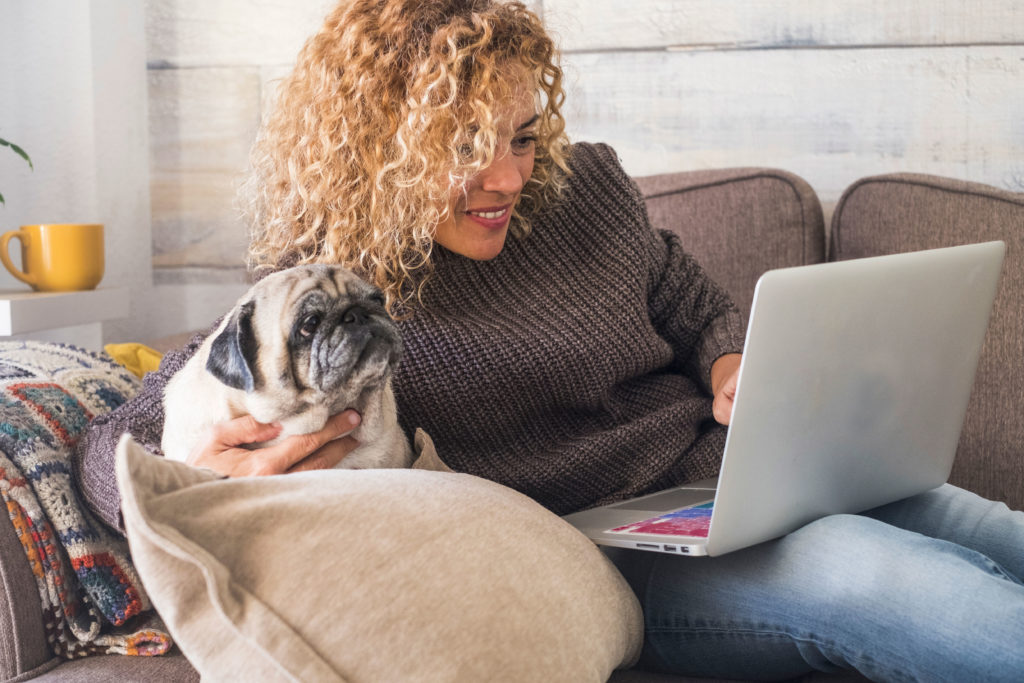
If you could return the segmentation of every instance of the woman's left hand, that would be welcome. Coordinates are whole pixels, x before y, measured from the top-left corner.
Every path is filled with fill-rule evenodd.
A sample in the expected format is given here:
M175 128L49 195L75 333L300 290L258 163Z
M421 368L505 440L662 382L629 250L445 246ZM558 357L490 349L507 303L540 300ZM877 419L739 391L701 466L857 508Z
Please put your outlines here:
M712 366L711 373L711 386L713 394L713 415L716 421L727 426L730 422L737 386L740 363L742 354L726 354L717 359Z

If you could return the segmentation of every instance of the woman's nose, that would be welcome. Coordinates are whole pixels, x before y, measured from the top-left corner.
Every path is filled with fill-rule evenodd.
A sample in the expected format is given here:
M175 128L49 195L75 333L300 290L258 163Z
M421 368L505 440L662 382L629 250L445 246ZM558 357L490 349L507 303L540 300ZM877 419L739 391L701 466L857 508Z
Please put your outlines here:
M515 162L516 158L507 148L502 155L495 159L489 167L480 173L480 188L485 191L511 195L516 194L523 189L523 178Z

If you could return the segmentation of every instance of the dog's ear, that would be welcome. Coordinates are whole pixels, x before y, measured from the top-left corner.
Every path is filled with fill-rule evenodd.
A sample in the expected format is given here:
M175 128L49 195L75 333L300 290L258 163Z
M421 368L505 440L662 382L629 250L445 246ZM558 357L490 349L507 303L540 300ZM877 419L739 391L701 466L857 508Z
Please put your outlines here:
M239 306L228 321L224 328L212 342L206 365L206 369L220 381L230 387L248 392L254 391L258 382L256 364L258 344L254 331L252 320L256 302L250 301Z

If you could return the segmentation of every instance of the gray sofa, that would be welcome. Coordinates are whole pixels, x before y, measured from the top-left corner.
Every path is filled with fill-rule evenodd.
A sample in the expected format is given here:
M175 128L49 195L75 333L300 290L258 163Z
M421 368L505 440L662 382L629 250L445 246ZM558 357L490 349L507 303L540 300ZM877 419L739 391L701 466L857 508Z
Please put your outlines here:
M903 174L866 178L849 187L835 208L830 232L826 233L821 206L811 186L791 173L769 169L730 169L659 175L636 179L646 198L653 225L678 231L688 248L733 295L743 310L748 311L755 281L767 269L995 239L1005 240L1008 250L1001 286L952 477L952 482L1020 509L1024 506L1024 307L1024 196L977 184L930 176ZM97 656L68 661L54 657L44 638L43 621L31 569L11 523L0 518L0 681L197 681L199 676L180 652L156 658ZM611 679L619 683L649 683L688 680L655 673L634 670L618 672ZM864 680L857 675L811 675L806 680Z

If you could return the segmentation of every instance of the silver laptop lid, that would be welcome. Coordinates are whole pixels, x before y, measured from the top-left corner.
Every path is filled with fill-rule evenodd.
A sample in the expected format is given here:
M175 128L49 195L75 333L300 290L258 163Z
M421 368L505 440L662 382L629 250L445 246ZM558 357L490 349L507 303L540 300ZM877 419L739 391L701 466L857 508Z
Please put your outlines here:
M734 408L709 535L708 554L717 555L786 533L826 514L860 511L942 485L951 470L1005 251L1002 241L967 246L777 270L765 274L757 285Z

